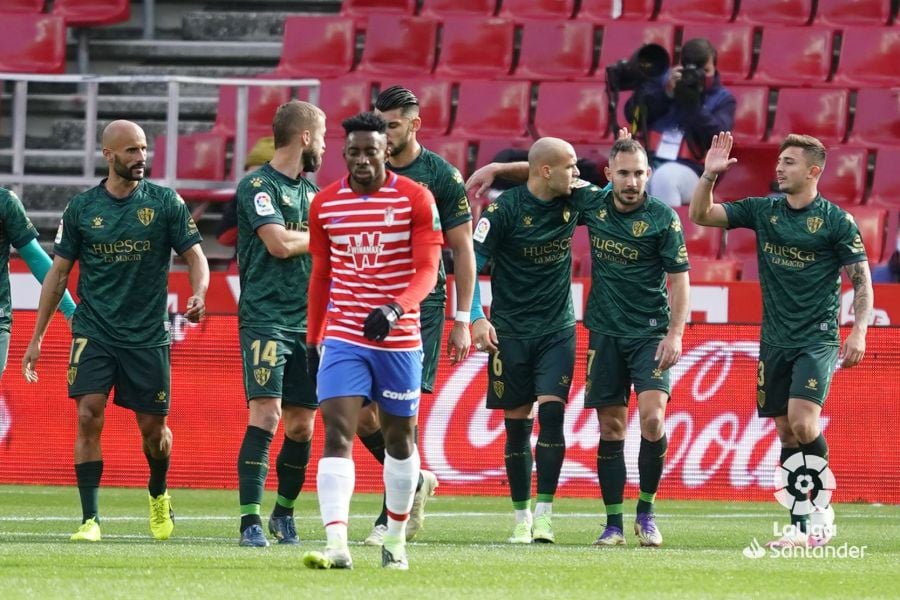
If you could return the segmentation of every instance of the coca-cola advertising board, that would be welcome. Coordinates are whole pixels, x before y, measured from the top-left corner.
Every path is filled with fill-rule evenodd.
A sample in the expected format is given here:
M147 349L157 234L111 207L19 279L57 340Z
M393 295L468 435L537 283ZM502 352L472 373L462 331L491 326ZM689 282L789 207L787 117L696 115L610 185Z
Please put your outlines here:
M759 326L695 324L685 331L683 358L673 372L674 390L667 412L666 426L670 443L659 497L746 500L770 500L779 446L771 421L756 418L755 389ZM170 487L234 488L237 484L236 458L247 421L235 316L211 316L195 327L176 315L173 320L171 427L174 437ZM900 502L900 449L895 441L894 426L900 419L900 335L896 328L873 327L869 329L867 355L861 366L836 371L822 421L837 482L836 501ZM19 365L35 319L33 311L16 312L9 364L0 386L0 483L73 484L72 450L76 425L75 403L66 397L66 371L70 338L62 318L56 317L44 342L37 384L25 384ZM435 394L422 398L419 421L421 462L439 476L443 493L507 495L508 491L503 465L503 414L484 409L487 355L478 352L454 368L442 358ZM583 409L586 333L579 325L577 366L565 423L567 449L559 495L597 498L596 453L599 434L595 412ZM103 436L104 470L103 485L145 486L147 471L133 414L110 403ZM356 443L357 491L378 491L381 486L381 467ZM628 471L627 497L637 496L637 457L640 437L635 409L631 410L625 452ZM306 488L315 486L315 467L322 445L322 425L318 422ZM270 456L273 463L281 442L277 435ZM274 468L268 484L275 485Z

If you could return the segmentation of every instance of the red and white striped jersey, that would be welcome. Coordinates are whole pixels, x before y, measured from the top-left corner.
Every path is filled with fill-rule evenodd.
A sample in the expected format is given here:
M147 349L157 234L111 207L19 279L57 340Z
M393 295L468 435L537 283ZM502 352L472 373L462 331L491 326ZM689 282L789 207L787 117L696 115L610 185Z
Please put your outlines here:
M413 350L421 347L419 305L404 314L384 342L370 341L363 336L363 322L374 308L392 302L407 289L414 274L412 248L414 244L441 244L443 240L440 222L434 199L428 189L408 178L388 172L386 183L372 196L360 196L351 189L345 178L330 184L316 194L310 208L309 226L310 234L309 250L316 260L326 255L330 262L331 281L325 339L337 339L354 344L386 350Z

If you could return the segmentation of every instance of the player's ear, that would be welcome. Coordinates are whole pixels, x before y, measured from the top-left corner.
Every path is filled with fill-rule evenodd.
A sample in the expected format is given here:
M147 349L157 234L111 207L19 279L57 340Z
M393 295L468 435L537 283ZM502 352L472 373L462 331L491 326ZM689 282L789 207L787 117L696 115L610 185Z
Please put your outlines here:
M311 142L312 138L312 134L310 130L306 129L301 132L301 138L303 142L304 145L309 145Z
M813 178L817 178L821 175L822 171L822 167L821 167L817 165L811 165L809 169L809 175Z
M421 117L418 115L411 119L412 130L417 133L421 127L422 121Z

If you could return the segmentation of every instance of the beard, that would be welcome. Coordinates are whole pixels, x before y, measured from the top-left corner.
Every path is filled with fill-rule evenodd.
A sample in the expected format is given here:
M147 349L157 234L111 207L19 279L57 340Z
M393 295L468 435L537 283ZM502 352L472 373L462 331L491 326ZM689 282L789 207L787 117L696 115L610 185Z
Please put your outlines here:
M322 161L322 157L320 154L316 154L312 149L304 149L301 155L301 172L308 173L316 172L320 168Z
M129 181L141 181L144 177L144 173L136 174L135 171L140 168L146 170L146 165L142 162L137 163L131 167L119 161L118 157L114 157L114 162L113 167L116 174L123 179Z

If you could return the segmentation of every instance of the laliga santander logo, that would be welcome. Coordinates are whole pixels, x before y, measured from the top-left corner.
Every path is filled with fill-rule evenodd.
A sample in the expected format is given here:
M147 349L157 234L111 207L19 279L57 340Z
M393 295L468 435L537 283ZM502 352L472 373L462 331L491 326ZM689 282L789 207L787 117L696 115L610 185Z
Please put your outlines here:
M669 404L666 421L669 449L663 476L683 490L695 490L717 478L732 488L744 488L754 485L760 489L771 489L771 475L778 462L780 447L772 420L757 419L753 406L759 344L754 341L706 341L686 351L671 374L675 401ZM424 423L421 447L429 468L438 472L441 480L449 483L470 484L494 478L499 482L505 479L502 457L505 437L502 412L485 409L487 354L478 352L459 365L438 393ZM568 449L559 484L577 480L596 482L596 451L600 429L594 410L584 410L584 387L572 390L566 413L564 429ZM638 411L632 410L626 438L625 452L629 483L638 484L637 458L640 444L640 425ZM736 397L740 412L717 406L727 396ZM584 361L583 350L576 360Z
M775 476L776 498L780 504L789 509L792 515L801 516L810 515L817 509L826 510L830 504L832 494L836 487L836 480L826 461L820 457L797 452L776 469Z

